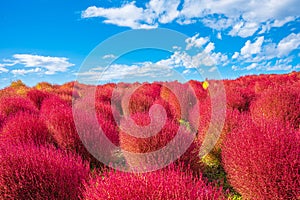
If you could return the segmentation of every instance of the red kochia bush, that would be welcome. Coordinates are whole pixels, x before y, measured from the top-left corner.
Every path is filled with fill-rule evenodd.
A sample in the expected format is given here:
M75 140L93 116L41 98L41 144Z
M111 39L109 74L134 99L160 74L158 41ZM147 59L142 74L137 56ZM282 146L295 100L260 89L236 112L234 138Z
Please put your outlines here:
M298 87L294 87L290 86L290 87L285 86L283 87L278 87L270 88L264 91L261 95L251 106L251 112L253 120L258 124L263 124L265 121L270 123L275 120L277 120L288 123L292 124L295 128L299 128L300 124L300 90Z
M20 97L2 97L4 98L0 98L0 114L2 114L5 118L16 114L16 113L20 111L34 113L38 113L38 109L37 108L30 100Z
M64 149L74 150L74 149L78 151L81 145L80 139L76 131L76 128L74 123L72 111L72 107L70 106L64 101L57 97L52 97L54 98L49 98L43 101L43 103L40 112L41 117L44 121L53 137L59 146Z
M43 121L39 119L38 115L27 113L20 112L16 114L16 115L9 118L8 119L2 129L0 137L0 141L6 141L26 143L33 143L37 145L46 144L53 142L53 141L52 137L48 131L46 126Z
M0 114L0 132L4 123L5 117L4 119L4 115Z
M193 88L187 83L183 84L178 82L173 81L175 82L166 83L162 86L160 94L161 98L168 102L171 106L173 106L181 118L187 120L188 118L188 113L191 108L197 103L197 97L195 93Z
M42 90L32 89L34 90L30 90L27 94L27 97L35 104L38 109L40 109L42 104L43 100L50 97L53 94L49 94L51 93L40 91Z
M0 199L55 199L59 200L68 199L81 199L81 189L82 183L88 179L89 175L89 170L79 157L74 156L76 155L67 154L52 147L40 147L28 145L12 145L8 143L5 143L0 145L0 161L1 165L0 172Z
M75 104L74 113L74 120L76 121L76 125L77 131L83 144L87 149L83 148L80 153L84 159L89 160L91 164L99 167L103 166L99 161L104 162L102 163L107 164L114 161L112 159L113 158L112 154L114 149L114 145L116 145L119 141L118 134L111 130L114 130L114 125L109 122L102 125L99 123L94 113L77 107L78 104ZM112 132L105 132L110 131Z
M179 168L169 167L162 170L141 174L128 173L116 171L118 172L111 171L105 172L94 179L90 181L90 183L85 185L84 199L89 200L101 200L112 199L117 200L121 199L144 200L169 200L173 199L180 200L217 200L224 199L221 188L216 188L211 185L206 183L202 178L194 178L190 172L183 172L178 169Z
M179 161L183 162L185 167L188 166L197 172L201 169L201 164L198 157L199 149L199 143L193 138L193 134L187 127L181 126L175 121L168 119L162 125L162 127L158 127L159 122L162 122L161 116L158 112L153 118L153 122L151 122L149 115L145 113L137 113L131 116L134 122L133 123L128 123L127 119L121 120L120 145L122 149L132 153L124 153L128 164L133 168L139 169L140 167L149 166L155 167L160 165L173 159L172 161ZM159 150L165 148L159 157L155 157L158 156L152 153ZM181 150L185 147L184 151ZM137 154L130 154L135 153Z
M280 123L266 124L259 128L248 119L242 118L240 128L233 130L227 137L222 149L222 157L223 163L229 182L234 188L238 192L246 199L263 199L267 200L278 199L299 199L300 195L300 183L299 185L300 176L299 172L300 166L300 136L299 131L297 132Z

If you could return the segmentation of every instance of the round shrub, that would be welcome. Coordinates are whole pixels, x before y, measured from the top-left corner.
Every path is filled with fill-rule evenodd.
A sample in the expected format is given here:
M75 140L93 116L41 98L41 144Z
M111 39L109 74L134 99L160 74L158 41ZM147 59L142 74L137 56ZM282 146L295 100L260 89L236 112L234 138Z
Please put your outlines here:
M300 102L300 89L296 87L290 87L284 86L286 87L273 87L266 90L260 95L257 100L252 103L251 108L251 112L252 118L256 124L263 124L264 122L271 123L274 121L280 121L292 124L295 128L299 128L300 124L300 108L299 110Z
M89 170L79 157L57 150L53 147L40 147L29 145L14 145L7 143L2 143L0 147L0 161L1 165L0 172L0 199L55 199L59 200L68 199L81 199L81 188L83 181L87 181L89 174Z
M4 98L0 98L0 114L1 114L6 118L10 116L14 115L18 112L23 112L38 113L38 109L37 108L30 100L20 97L2 97Z
M68 103L61 99L57 97L53 97L47 99L43 101L40 112L41 117L44 121L49 131L52 135L58 145L63 149L76 150L81 146L81 142L79 137L76 131L76 128L74 123L72 111L72 107Z
M35 104L38 109L40 109L42 104L43 100L50 97L51 95L50 93L44 92L40 90L34 89L30 90L27 94L27 97Z
M206 183L202 178L194 178L190 172L183 172L177 168L173 167L169 167L162 170L141 174L128 173L116 171L107 171L93 179L89 183L85 185L84 199L87 200L121 199L144 200L169 200L173 199L182 200L210 200L212 199L217 200L224 199L221 188L216 188L210 184Z
M222 159L224 168L227 174L227 178L234 189L242 195L243 199L260 199L264 200L281 199L299 199L300 195L300 186L299 182L300 178L299 172L300 166L300 133L279 122L270 124L265 124L259 127L252 123L250 117L244 117L241 120L239 128L234 130L228 134L222 149Z
M158 124L162 121L159 115L153 118L152 123L148 113L137 113L132 115L133 123L132 123L126 119L121 120L120 141L120 147L124 150L131 153L123 153L128 163L133 169L143 167L147 170L153 167L158 167L163 163L171 161L170 158L177 162L182 161L184 165L189 167L196 171L201 170L201 162L200 164L198 155L199 151L199 143L193 137L193 133L187 127L181 126L175 121L168 119L165 122L160 128ZM161 150L166 147L169 147L163 150L164 154L156 158L157 154L152 154L153 152ZM182 152L182 148L187 148L185 152ZM178 133L179 137L175 137Z
M74 110L74 119L76 123L76 128L82 142L82 147L79 152L82 157L90 162L92 166L102 167L104 165L98 161L102 161L105 165L115 161L111 159L118 159L112 156L115 145L118 145L119 140L118 133L115 129L115 125L108 121L103 124L99 124L97 117L92 112L80 109L76 107Z
M2 141L6 141L26 143L33 143L37 145L41 145L53 143L54 142L52 137L48 131L46 126L42 120L41 119L40 120L38 115L33 114L24 112L20 112L13 116L9 118L8 118L5 124L2 129L0 136L0 140Z
M175 81L173 82L169 82L164 84L161 89L160 95L162 99L166 101L173 107L174 107L178 115L182 117L179 120L181 119L186 120L188 119L188 113L191 108L197 103L197 97L195 93L193 88L187 83L183 84Z

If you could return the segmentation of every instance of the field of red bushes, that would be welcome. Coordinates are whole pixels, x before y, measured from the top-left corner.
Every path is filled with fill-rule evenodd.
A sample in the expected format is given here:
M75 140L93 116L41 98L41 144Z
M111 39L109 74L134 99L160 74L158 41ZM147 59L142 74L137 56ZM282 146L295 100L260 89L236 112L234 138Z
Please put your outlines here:
M84 199L88 200L105 199L115 199L119 200L132 199L140 200L185 199L198 199L202 200L229 199L276 200L300 199L300 72L293 72L288 74L272 75L245 76L234 80L207 80L203 82L191 81L186 83L172 82L137 83L115 83L93 86L72 82L61 85L52 85L43 81L32 87L28 87L20 81L12 82L10 86L0 90L0 199ZM104 152L104 157L116 154L96 139L99 133L96 129L99 125L112 144L128 152L146 154L163 148L174 138L179 131L182 135L181 142L185 145L191 135L195 136L186 151L169 165L157 170L150 170L146 172L131 173L115 169L102 163L88 151L85 144L91 141L95 143L94 151ZM120 166L145 167L150 164L160 165L160 158L144 158L118 155ZM200 153L202 147L211 141L215 141L212 149L204 154ZM143 134L157 129L159 133L145 137L137 137L133 134ZM165 110L157 116L152 116L152 112L159 113L152 106L157 104ZM132 88L136 88L129 99L126 95ZM179 149L178 145L173 145L172 149ZM224 109L215 109L219 106L224 105ZM96 119L97 124L92 120L94 114ZM78 134L79 126L83 133ZM220 92L223 86L225 93ZM74 108L78 114L74 116ZM147 131L141 130L147 126ZM212 103L212 97L216 103Z

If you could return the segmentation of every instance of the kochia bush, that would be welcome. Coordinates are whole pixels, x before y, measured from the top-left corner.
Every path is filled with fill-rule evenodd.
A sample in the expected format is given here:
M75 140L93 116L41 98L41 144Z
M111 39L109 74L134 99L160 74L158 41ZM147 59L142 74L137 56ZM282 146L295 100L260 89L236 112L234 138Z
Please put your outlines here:
M0 114L4 116L6 118L10 116L14 115L18 112L23 112L38 113L38 109L37 108L30 100L20 97L2 97L4 98L0 98Z
M7 143L2 143L0 147L0 161L1 165L0 172L0 199L55 199L59 200L76 199L81 199L81 188L83 181L87 181L89 174L89 170L79 157L69 154L67 154L52 147L40 147L29 145L14 145Z
M193 136L193 134L189 128L184 126L180 126L178 122L167 119L161 127L157 126L162 120L158 114L158 118L153 118L154 122L151 122L149 115L145 113L137 113L132 115L133 123L130 123L125 119L121 121L120 142L120 147L124 150L132 153L126 153L125 152L125 157L129 165L133 168L138 168L146 166L152 166L156 167L170 159L173 158L173 161L184 163L185 168L188 166L197 172L201 169L201 163L199 162L200 158L198 157L199 149L199 143ZM156 155L151 153L164 148L164 154L159 157L155 157ZM151 133L151 136L145 135ZM181 152L184 147L185 151ZM130 154L137 153L137 155ZM138 155L144 155L141 157Z
M52 137L43 121L38 117L40 116L33 114L24 112L20 112L13 116L8 118L5 124L2 129L0 136L0 141L8 141L16 143L20 142L23 143L33 143L37 145L44 145L49 144L54 142Z
M281 87L273 87L268 89L261 93L257 100L252 103L251 107L251 111L252 117L255 123L259 124L263 124L265 121L271 124L273 120L292 124L295 128L299 128L300 124L300 91L299 87L287 86Z
M73 118L72 109L66 102L57 97L53 97L47 99L43 101L40 112L41 117L45 122L48 129L59 146L64 149L72 150L76 150L80 147L81 143L80 139L77 133Z
M105 172L89 182L89 183L85 185L84 199L89 200L121 199L144 200L196 200L217 200L224 199L221 188L216 188L210 184L206 183L202 178L194 178L189 171L183 173L179 168L169 167L162 170L141 174L109 171Z
M300 177L299 173L300 163L299 154L300 156L300 133L281 123L264 124L264 126L258 127L249 118L244 116L241 120L240 128L234 130L228 134L222 149L222 160L229 182L234 188L238 192L246 199L277 199L299 199L300 195L300 187L299 183Z
M27 94L27 97L35 104L38 109L40 109L43 101L47 98L48 98L52 95L53 97L53 94L49 94L51 93L40 91L42 90L32 89L34 90L30 90Z

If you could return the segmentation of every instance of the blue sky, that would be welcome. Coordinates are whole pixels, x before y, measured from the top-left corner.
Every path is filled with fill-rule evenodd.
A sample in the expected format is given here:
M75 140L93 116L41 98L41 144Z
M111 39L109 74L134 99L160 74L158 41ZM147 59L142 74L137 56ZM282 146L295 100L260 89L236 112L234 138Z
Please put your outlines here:
M88 80L101 76L103 81L122 81L131 79L140 81L161 79L166 80L176 79L170 72L176 71L187 79L201 79L205 77L197 74L205 65L208 72L219 72L221 78L235 78L242 75L268 73L286 73L300 70L300 13L298 0L251 0L157 0L135 1L97 0L29 0L23 1L12 0L0 2L0 88L5 87L12 81L20 79L30 86L42 81L61 84L82 77ZM91 52L97 51L97 46L112 37L125 31L134 30L154 31L162 28L173 30L186 35L183 41L175 40L171 51L165 51L157 49L145 49L129 52L123 55L117 55L113 53L134 40L120 42L104 55L97 64L90 66L84 71L79 68L90 60ZM108 64L110 64L108 70L104 71ZM164 40L158 37L151 39ZM102 53L107 51L103 48Z

